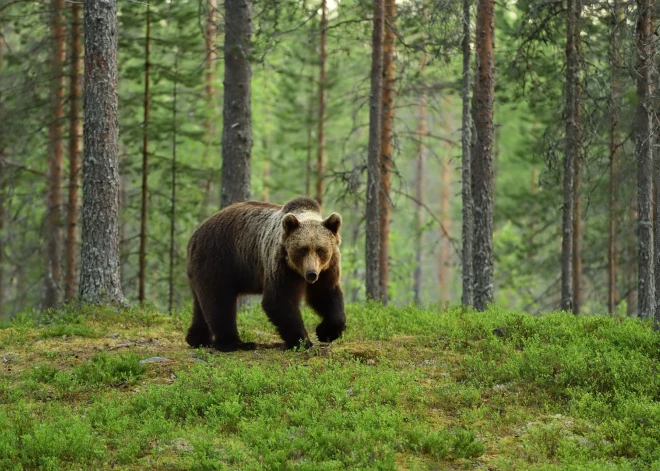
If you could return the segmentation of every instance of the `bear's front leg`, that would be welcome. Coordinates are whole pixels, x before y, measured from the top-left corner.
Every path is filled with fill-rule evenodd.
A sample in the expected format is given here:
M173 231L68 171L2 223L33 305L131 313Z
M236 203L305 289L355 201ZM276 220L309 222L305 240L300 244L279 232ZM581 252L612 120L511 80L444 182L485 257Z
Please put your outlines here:
M322 318L322 322L317 326L316 331L318 339L322 342L331 342L340 337L345 329L346 321L343 293L339 284L335 284L329 275L326 279L323 272L317 282L307 286L306 296L307 302L312 309Z
M289 349L301 346L305 348L309 348L313 345L309 339L308 334L304 326L299 306L304 290L304 281L301 279L300 281L296 280L281 280L273 286L266 286L264 290L262 301L262 307L272 323L273 323Z

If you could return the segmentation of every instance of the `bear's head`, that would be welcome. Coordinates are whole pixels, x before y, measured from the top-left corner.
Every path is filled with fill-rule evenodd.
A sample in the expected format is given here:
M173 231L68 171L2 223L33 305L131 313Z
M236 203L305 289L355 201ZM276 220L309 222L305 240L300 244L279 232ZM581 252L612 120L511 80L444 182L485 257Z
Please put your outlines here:
M316 282L321 272L325 270L330 266L331 262L338 254L338 247L341 240L338 232L342 222L341 216L337 213L333 213L325 219L318 217L301 217L289 212L284 217L282 222L283 228L283 245L288 266L301 275L308 283L312 284Z

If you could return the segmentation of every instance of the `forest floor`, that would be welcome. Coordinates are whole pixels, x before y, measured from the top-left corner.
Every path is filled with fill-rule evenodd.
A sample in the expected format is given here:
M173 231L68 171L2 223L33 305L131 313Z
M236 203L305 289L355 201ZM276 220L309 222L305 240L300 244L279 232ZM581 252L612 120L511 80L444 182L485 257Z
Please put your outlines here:
M660 335L638 320L575 316L559 313L538 317L495 309L485 313L360 304L347 306L348 328L345 336L335 343L297 352L279 350L275 333L258 306L241 313L239 325L244 340L260 342L262 348L252 352L228 353L189 349L183 340L189 314L170 316L143 309L116 310L74 306L38 315L22 314L0 329L0 470L39 469L194 470L477 469L660 469ZM310 333L318 321L311 312L304 312Z

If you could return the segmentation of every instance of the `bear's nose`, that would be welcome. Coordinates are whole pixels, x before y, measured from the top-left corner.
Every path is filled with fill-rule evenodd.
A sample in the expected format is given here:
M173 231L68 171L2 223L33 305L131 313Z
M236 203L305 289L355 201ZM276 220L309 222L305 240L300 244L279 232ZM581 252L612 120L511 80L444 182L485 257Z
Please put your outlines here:
M311 284L312 284L317 281L318 277L318 273L314 270L308 270L305 277L307 282Z

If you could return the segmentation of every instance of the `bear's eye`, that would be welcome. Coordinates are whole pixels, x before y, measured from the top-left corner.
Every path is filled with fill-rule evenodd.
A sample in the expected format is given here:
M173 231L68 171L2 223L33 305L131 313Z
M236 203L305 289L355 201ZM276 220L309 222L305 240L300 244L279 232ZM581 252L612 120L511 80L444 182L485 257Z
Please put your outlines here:
M317 254L319 258L324 259L326 255L326 251L324 249L320 248L316 250Z
M308 248L300 248L295 251L297 258L302 258L307 254L308 250Z

